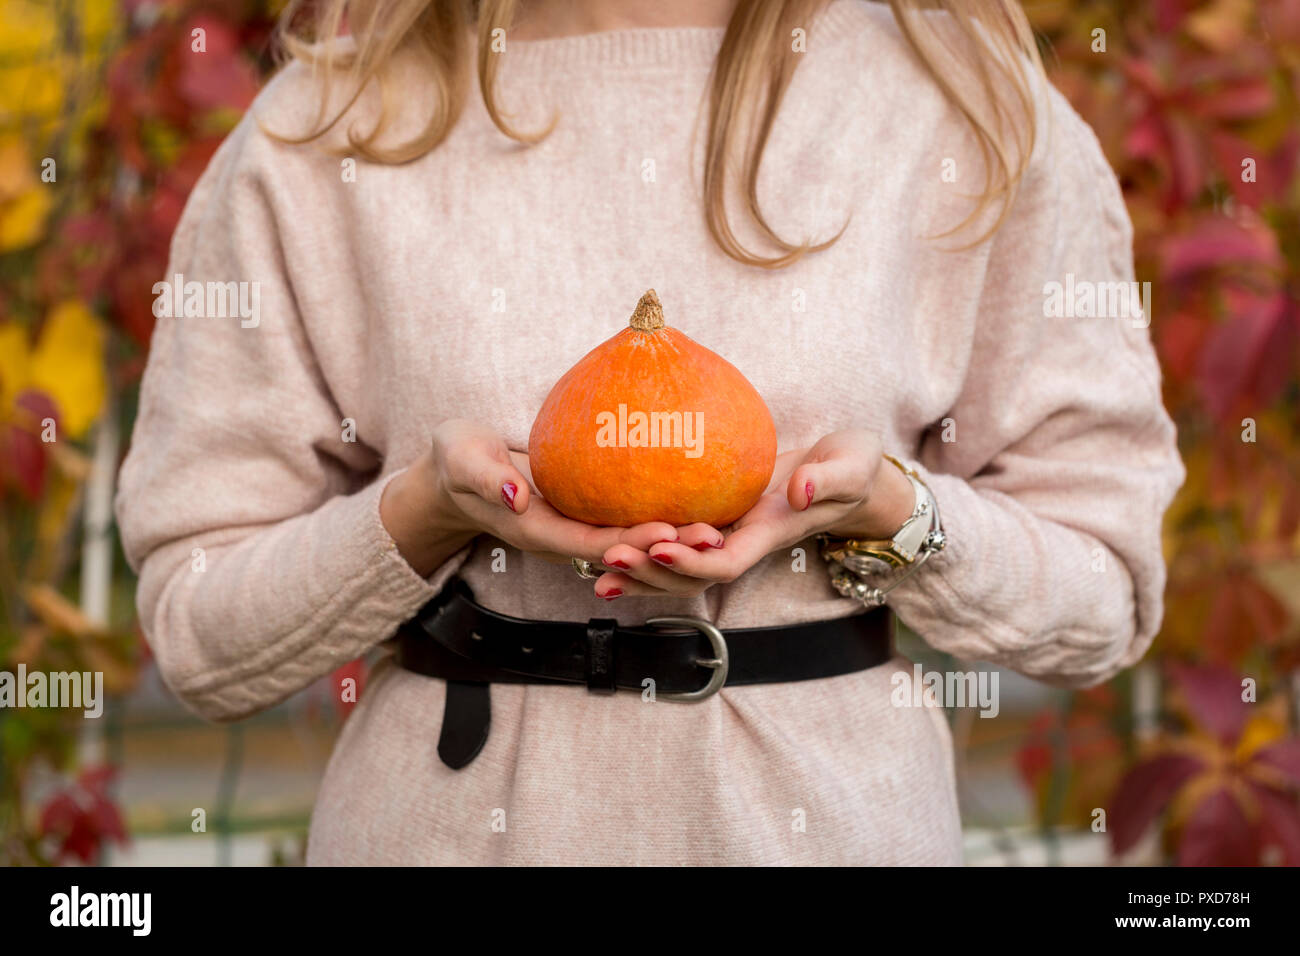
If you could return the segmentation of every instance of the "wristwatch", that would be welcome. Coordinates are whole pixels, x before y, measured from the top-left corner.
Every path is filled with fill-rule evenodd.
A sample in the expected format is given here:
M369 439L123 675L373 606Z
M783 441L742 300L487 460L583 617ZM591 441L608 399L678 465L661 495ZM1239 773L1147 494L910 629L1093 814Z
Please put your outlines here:
M884 455L885 459L901 470L913 486L914 503L912 512L892 538L879 540L845 538L822 534L817 536L821 546L821 555L830 565L833 586L841 595L854 597L868 604L882 604L886 594L929 558L931 554L943 549L946 543L935 498L917 473L892 456ZM888 574L901 568L909 569L884 589L872 586L862 577Z

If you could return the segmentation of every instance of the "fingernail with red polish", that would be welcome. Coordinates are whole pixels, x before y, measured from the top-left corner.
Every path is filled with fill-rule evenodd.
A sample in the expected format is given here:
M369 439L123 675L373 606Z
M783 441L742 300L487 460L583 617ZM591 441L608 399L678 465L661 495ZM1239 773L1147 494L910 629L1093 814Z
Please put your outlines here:
M650 556L653 560L662 565L669 566L673 564L672 558L666 554L655 554Z
M508 481L502 484L501 493L502 500L512 512L515 511L514 501L517 491L517 486L512 482Z
M630 566L626 563L620 560L615 560L607 563L609 566L621 569L630 569Z
M618 588L613 588L599 596L606 600L612 600L622 595L623 593L622 589Z
M807 481L805 487L807 501L805 508L811 505L814 495L814 489L812 481Z

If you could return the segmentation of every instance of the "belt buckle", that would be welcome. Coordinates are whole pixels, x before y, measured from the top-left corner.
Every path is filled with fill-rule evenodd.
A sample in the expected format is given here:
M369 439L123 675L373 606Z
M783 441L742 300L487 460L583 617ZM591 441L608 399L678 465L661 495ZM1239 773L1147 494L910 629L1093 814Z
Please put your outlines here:
M709 659L697 659L696 664L713 670L710 680L701 690L681 693L658 693L656 698L676 702L699 702L716 694L725 683L729 667L729 655L727 643L720 629L710 622L694 617L665 616L648 619L645 624L654 627L670 627L694 629L708 638L715 656Z

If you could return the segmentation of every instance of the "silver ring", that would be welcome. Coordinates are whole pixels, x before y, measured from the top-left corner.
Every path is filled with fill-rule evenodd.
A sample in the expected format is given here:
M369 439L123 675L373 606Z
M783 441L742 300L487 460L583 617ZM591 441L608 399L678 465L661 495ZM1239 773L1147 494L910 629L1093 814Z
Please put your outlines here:
M572 565L576 573L583 579L591 579L600 577L602 572L596 569L596 566L590 561L576 557L571 559Z

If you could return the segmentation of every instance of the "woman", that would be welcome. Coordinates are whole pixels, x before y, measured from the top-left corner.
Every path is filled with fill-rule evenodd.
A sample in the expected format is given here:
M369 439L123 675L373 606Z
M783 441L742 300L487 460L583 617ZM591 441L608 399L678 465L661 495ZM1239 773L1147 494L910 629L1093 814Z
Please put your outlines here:
M1052 292L1132 282L1131 224L1093 133L1043 80L1023 16L1013 3L949 2L947 13L858 2L547 0L481 3L473 23L456 2L331 3L310 37L335 37L345 14L354 39L292 43L296 55L214 157L177 228L169 273L187 282L251 282L259 292L257 322L196 315L159 318L118 505L126 551L140 574L139 613L167 683L197 713L232 720L268 707L399 633L398 652L378 665L336 747L312 818L311 863L959 863L962 849L950 737L942 711L895 693L912 663L891 655L876 598L937 649L1070 687L1100 682L1141 658L1162 618L1161 516L1182 476L1143 314L1054 308ZM768 494L734 526L593 528L558 515L529 484L528 429L549 388L586 351L615 332L648 287L658 290L669 322L738 366L771 407L781 452ZM590 689L602 689L608 635L666 613L712 624L732 643L732 675L721 691L689 705L508 679L529 666L486 657L464 674L423 654L483 634L433 623L454 593L457 611L586 627L577 663ZM758 626L784 628L759 683L733 682ZM674 628L658 643L614 635L649 660L698 637ZM855 563L855 539L872 539L885 563Z

